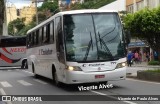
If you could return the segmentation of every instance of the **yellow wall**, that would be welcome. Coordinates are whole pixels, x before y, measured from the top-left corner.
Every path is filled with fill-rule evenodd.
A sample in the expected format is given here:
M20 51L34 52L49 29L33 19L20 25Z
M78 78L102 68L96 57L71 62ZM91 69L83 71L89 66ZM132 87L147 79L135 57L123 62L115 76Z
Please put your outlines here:
M37 12L36 11L35 7L32 3L31 6L25 7L22 8L20 12L20 18L26 18L25 23L26 24L27 24L32 21L32 19L33 15Z
M7 18L7 26L8 24L8 23L18 18L26 18L25 23L26 24L27 24L32 21L32 18L35 13L36 13L34 4L29 5L31 6L22 7L24 8L20 9L20 16L17 16L17 7L16 9L15 5L11 5L10 7L7 7L7 12L6 10Z
M134 3L134 0L126 0L126 6L131 5ZM136 2L139 2L144 0L136 0Z
M16 5L11 5L11 6L6 8L6 12L7 20L7 26L8 24L8 23L16 19L17 19L18 15L17 17L17 10L15 6Z

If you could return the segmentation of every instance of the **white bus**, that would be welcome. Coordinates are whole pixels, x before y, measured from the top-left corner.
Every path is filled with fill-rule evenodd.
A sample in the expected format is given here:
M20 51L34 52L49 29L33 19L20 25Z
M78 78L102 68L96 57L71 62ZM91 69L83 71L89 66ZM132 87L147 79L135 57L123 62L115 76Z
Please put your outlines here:
M13 67L17 66L15 67L27 68L26 50L26 37L0 37L0 66L3 67Z
M33 72L35 76L40 75L54 80L56 84L62 83L69 84L74 84L96 82L105 82L115 80L124 80L126 77L126 50L125 43L124 34L121 22L117 12L115 11L110 11L96 10L77 10L61 12L58 13L38 25L27 32L27 58L29 70Z

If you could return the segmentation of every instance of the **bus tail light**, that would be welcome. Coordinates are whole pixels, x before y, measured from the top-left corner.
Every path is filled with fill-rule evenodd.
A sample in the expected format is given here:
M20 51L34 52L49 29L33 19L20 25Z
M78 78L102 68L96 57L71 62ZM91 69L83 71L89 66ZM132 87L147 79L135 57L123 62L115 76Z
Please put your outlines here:
M115 69L121 68L126 66L128 64L125 62L121 62L123 63L118 63Z
M76 66L67 66L66 69L70 71L82 71L82 69L80 67Z

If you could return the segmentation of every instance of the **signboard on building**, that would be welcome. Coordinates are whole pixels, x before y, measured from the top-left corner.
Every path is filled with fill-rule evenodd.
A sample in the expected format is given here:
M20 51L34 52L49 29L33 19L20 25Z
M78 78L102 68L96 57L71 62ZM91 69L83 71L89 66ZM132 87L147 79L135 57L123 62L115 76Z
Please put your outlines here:
M143 42L132 42L129 44L128 45L129 49L131 47L143 47L148 46Z

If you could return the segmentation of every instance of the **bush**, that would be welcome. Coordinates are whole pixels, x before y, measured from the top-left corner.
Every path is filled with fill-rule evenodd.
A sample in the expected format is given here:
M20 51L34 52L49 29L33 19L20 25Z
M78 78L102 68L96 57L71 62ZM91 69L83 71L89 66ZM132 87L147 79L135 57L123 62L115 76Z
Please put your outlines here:
M160 65L160 62L158 61L150 61L149 60L148 65Z
M154 70L146 70L146 72L151 72L156 73L160 73L160 69L156 69Z

